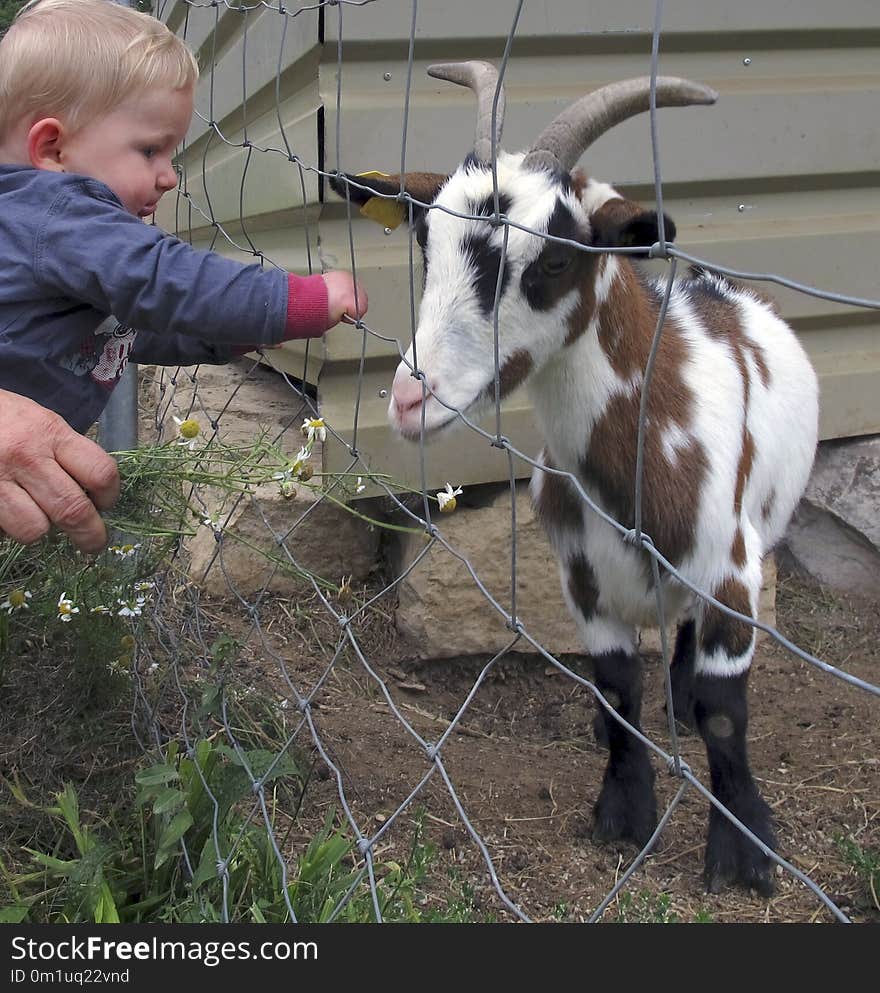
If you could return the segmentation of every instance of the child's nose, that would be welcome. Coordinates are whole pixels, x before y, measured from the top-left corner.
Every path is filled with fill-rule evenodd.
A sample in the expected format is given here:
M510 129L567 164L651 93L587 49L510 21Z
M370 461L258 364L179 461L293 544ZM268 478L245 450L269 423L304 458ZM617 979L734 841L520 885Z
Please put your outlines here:
M169 165L160 172L157 183L158 188L165 192L172 190L177 186L178 178L176 171L173 167Z

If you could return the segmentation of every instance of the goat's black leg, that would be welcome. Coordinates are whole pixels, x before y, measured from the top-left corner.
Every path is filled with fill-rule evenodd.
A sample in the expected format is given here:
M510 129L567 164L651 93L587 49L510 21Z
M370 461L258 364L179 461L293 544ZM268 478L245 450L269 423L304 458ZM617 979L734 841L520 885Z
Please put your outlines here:
M600 705L609 749L609 757L599 798L594 809L594 838L599 841L628 840L643 846L655 829L657 822L656 800L654 794L654 772L645 745ZM598 689L619 714L633 726L639 728L642 691L642 664L638 656L616 651L595 656L595 680Z
M674 653L670 668L670 674L674 715L677 723L688 730L696 730L696 723L694 713L694 695L693 691L696 650L696 624L694 619L687 619L678 626Z
M712 791L716 798L768 847L775 848L775 842L770 809L760 795L749 767L746 739L748 717L746 691L749 664L753 649L754 632L749 626L711 607L706 612L698 638L698 650L693 689L696 722L707 749ZM705 862L705 885L710 892L719 892L726 884L735 883L769 897L774 890L771 859L713 804L710 813ZM744 614L752 615L748 595L741 584L729 580L714 596Z
M696 625L694 619L688 619L680 624L677 631L674 653L670 668L673 705L676 720L682 730L696 731L694 712L693 685L696 645ZM597 712L594 718L593 727L595 740L599 747L608 748L608 741L604 716L602 712Z

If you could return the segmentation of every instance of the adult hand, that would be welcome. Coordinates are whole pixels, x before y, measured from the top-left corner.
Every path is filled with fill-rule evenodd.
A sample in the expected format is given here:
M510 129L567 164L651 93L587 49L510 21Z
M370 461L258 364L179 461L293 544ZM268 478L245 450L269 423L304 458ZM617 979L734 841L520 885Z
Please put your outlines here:
M37 541L54 525L66 533L77 547L86 552L97 553L107 544L106 529L97 509L109 509L119 496L120 484L116 462L96 444L73 430L61 417L22 395L0 390L0 531L25 544Z

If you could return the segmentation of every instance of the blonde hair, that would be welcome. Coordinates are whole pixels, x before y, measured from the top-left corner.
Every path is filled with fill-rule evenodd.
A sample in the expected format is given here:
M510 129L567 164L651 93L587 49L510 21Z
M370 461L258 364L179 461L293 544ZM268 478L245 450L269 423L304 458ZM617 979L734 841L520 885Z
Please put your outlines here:
M198 67L192 51L158 19L107 0L32 0L20 10L9 30L0 40L0 141L23 118L59 117L73 131L115 108L134 92L156 85L177 89L192 86L198 78Z

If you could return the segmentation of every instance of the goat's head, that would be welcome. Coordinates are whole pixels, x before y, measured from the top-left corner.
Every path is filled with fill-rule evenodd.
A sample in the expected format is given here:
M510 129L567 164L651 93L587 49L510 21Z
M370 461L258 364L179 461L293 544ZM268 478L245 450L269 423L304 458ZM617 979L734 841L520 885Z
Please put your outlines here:
M389 412L390 423L407 438L418 439L423 419L426 437L457 421L456 410L472 416L494 400L496 389L495 313L497 307L499 387L502 398L589 328L602 297L607 256L578 247L652 246L658 239L658 215L623 199L610 186L571 172L581 155L599 136L618 123L650 108L650 79L642 78L613 83L589 94L560 114L525 153L509 154L499 150L505 100L494 66L480 61L430 66L428 74L470 87L477 96L478 112L474 151L452 175L413 173L403 175L403 190L423 206L405 204L424 256L425 278L415 342L395 373ZM713 103L718 94L703 85L671 77L659 77L655 86L657 107ZM363 204L376 195L392 197L400 193L401 176L374 178L347 176L330 181L338 194ZM664 217L665 239L674 238L673 222Z

